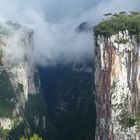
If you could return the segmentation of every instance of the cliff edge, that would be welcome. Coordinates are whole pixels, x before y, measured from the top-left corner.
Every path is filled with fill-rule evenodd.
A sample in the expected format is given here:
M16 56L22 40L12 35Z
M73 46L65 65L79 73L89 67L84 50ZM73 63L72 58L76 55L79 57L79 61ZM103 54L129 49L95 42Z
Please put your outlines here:
M140 128L140 43L139 39L140 35L140 14L136 12L133 12L129 15L124 12L120 12L122 13L111 15L113 14L107 14L108 18L95 27L96 44L95 55L95 91L94 91L96 98L97 119L96 130L96 140L140 140L140 132L139 134Z
M37 69L32 59L31 55L30 55L33 49L32 42L33 36L33 31L16 23L9 22L7 23L0 23L0 139L10 139L14 138L18 140L21 135L29 135L36 132L39 128L41 134L46 130L46 121L45 104L42 97L40 89L40 83L38 74Z

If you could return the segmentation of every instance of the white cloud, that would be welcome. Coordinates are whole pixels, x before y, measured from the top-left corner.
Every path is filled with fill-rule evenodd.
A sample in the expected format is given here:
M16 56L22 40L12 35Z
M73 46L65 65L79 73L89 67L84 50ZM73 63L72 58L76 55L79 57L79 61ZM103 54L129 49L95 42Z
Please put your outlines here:
M88 21L94 25L98 23L102 19L102 15L108 12L131 11L140 10L139 6L140 2L139 0L84 0L73 0L69 1L63 0L8 0L0 0L0 20L11 20L30 27L34 30L34 51L33 55L37 63L44 64L48 65L52 63L56 63L60 59L65 62L70 61L76 61L80 60L85 57L89 56L89 57L93 55L94 49L93 37L91 32L89 33L85 32L77 33L75 30L80 23L83 22Z

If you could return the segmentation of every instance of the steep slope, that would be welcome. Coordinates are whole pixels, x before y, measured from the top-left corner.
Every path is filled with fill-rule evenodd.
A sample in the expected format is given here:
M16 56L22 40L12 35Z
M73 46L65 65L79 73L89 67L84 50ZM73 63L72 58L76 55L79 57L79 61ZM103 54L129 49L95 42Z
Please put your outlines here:
M50 140L93 140L95 128L95 112L94 97L92 91L92 68L91 61L88 61L88 62L75 65L75 64L71 63L66 65L62 65L60 64L55 66L51 66L46 68L39 68L39 71L42 85L42 89L43 89L45 94L45 98L47 102L49 115L51 119L52 123L52 125L56 128L56 132L52 134L55 136L49 139Z
M140 32L138 24L136 24L140 18L138 13L135 15L126 15L122 13L116 17L112 17L95 28L96 35L96 39L95 60L95 90L96 98L97 116L96 139L97 140L140 140L140 132L139 134L140 128L140 51L139 34ZM126 22L124 25L122 21ZM117 28L120 26L122 28ZM126 20L129 19L129 21Z
M46 129L45 122L46 117L44 109L40 112L39 112L42 103L42 108L45 106L43 103L44 102L40 94L40 86L38 77L37 70L29 54L32 50L32 40L33 34L32 30L26 28L14 23L8 22L10 23L0 23L0 139L8 139L8 134L10 140L13 137L17 138L22 134L29 134L33 131L32 127L37 128L39 126L41 130ZM43 122L42 127L38 125ZM23 127L21 129L20 131L19 127ZM32 119L32 122L28 122Z

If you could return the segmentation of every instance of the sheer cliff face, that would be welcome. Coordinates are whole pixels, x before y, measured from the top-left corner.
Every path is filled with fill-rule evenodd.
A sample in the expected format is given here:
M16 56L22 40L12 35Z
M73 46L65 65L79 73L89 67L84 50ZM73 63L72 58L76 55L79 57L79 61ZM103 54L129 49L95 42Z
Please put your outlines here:
M28 94L35 94L39 92L38 87L35 86L34 78L36 71L34 64L31 61L31 57L30 59L29 53L32 48L32 31L21 26L17 24L9 23L0 23L0 74L1 78L2 78L3 75L3 79L1 79L1 85L0 86L1 89L0 94L2 102L3 103L1 109L3 112L1 110L0 115L0 127L4 129L11 129L15 122L17 117L18 117L20 121L24 118L20 115L22 114L22 110L24 110L26 101L28 100ZM7 115L5 112L9 112L11 113ZM11 106L13 107L9 110L10 105ZM7 81L7 85L5 84Z
M139 130L140 116L140 45L137 40L134 36L130 36L128 32L124 31L112 36L108 38L101 36L97 36L97 40L95 54L95 87L97 114L96 140L131 140L129 139L139 140L140 138ZM121 41L125 40L126 42Z

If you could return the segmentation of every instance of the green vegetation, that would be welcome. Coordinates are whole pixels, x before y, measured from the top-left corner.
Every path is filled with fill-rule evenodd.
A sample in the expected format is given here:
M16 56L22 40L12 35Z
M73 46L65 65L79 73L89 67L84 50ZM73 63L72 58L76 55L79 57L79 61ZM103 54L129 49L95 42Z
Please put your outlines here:
M137 131L140 131L140 114L138 115L136 115L134 119L135 121Z
M122 126L122 128L126 129L131 127L136 126L137 131L140 131L140 115L133 116L128 113L127 111L123 110L122 115L121 113L119 122Z
M43 74L42 77L48 80L42 79L42 87L39 88L44 89L44 93L44 95L40 89L40 94L32 95L29 94L28 99L26 103L24 112L22 112L23 120L19 125L16 119L15 124L10 132L6 133L6 131L2 129L0 132L0 136L3 136L3 140L33 140L33 134L38 134L42 138L34 140L58 140L56 139L65 140L88 140L93 139L95 130L95 112L94 97L92 91L92 82L91 73L84 71L80 71L82 67L81 65L77 66L77 69L73 70L71 66L65 66L50 68L49 72L45 70L45 74L47 74L47 79ZM11 82L4 79L9 79L8 75L5 70L5 74L3 78L0 77L0 88L3 88L3 94L0 93L5 98L9 97L13 102L15 97L10 96L15 94L14 93ZM23 86L19 83L17 88L16 93L23 90ZM38 86L38 77L36 74L34 80ZM5 92L6 93L6 97L3 95ZM47 91L43 88L47 88ZM9 112L12 114L12 111ZM1 97L0 100L1 101Z
M25 109L23 116L23 122L18 125L15 125L15 127L13 127L8 136L9 140L11 137L17 140L20 139L20 136L24 136L28 138L34 134L38 134L39 135L44 139L49 139L50 135L55 135L55 131L54 133L52 125L48 117L47 111L46 104L42 95L42 93L34 95L29 95L28 97L28 101L26 102ZM43 119L44 118L46 119ZM36 121L37 120L39 121Z
M135 119L126 111L124 109L120 115L120 117L119 122L122 127L122 128L126 129L130 127L133 127L135 124Z
M35 134L29 138L25 137L22 136L20 139L21 140L43 140L39 135Z
M112 87L110 88L114 89L116 87L117 83L117 81L115 79L112 84Z
M12 118L12 112L15 107L15 105L14 100L12 100L15 96L13 88L8 75L6 71L1 68L0 69L0 117L7 117Z
M94 139L95 133L95 111L94 98L92 88L92 73L91 73L85 70L92 68L92 63L93 62L89 61L87 63L74 65L69 63L68 65L57 65L52 67L48 67L47 69L42 68L41 67L39 71L42 84L42 89L44 89L46 102L48 107L48 114L49 114L52 121L52 126L57 129L54 131L50 130L53 135L47 139L50 140L87 140ZM50 135L50 132L48 132L48 135ZM49 127L47 130L49 131Z
M128 41L128 39L124 39L122 38L114 41L117 43L120 44L126 44Z
M140 13L136 12L132 12L129 14L128 14L125 12L121 12L118 14L114 13L116 14L109 13L104 15L108 18L105 19L101 22L95 27L95 33L96 37L98 35L102 35L106 37L110 37L111 35L116 34L120 31L122 31L122 33L127 30L131 36L132 36L132 35L136 37L139 42L140 40ZM125 43L124 39L123 42Z
M0 138L4 139L5 140L6 140L9 132L9 130L4 130L4 129L0 127Z

